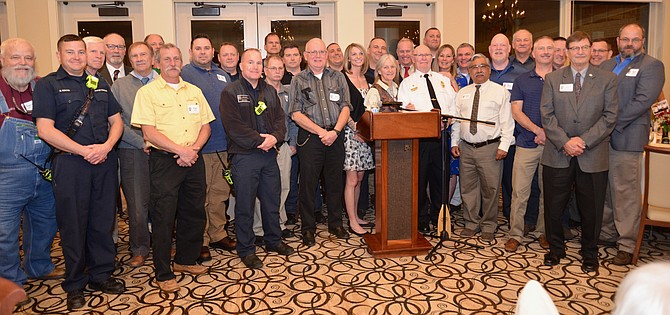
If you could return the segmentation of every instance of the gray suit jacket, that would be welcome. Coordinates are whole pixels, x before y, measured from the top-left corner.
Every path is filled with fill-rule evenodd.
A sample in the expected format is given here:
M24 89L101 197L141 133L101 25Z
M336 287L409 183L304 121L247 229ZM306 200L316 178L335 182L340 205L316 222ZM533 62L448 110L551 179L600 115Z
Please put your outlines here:
M568 91L561 92L560 88L562 84L567 88L574 86L574 82L571 67L567 66L546 75L540 107L543 126L547 138L542 157L542 164L556 168L568 168L571 157L564 154L563 147L565 143L573 137L578 136L585 141L587 147L583 154L577 157L581 171L589 173L608 171L609 138L616 122L618 106L618 98L616 90L616 77L613 73L590 66L585 76L580 97L578 102L573 88Z
M650 116L650 107L657 99L663 87L665 79L664 74L664 67L663 62L643 53L633 59L620 73L617 78L618 84L619 109L616 125L611 137L611 147L618 151L625 151L642 152L644 146L649 142ZM616 67L616 58L612 58L601 65L601 69L611 71Z
M112 77L107 68L106 64L103 64L103 66L98 72L103 79L107 82L110 87L114 84L113 83ZM128 66L124 64L124 68L125 74L126 76L130 74L133 70L133 68Z

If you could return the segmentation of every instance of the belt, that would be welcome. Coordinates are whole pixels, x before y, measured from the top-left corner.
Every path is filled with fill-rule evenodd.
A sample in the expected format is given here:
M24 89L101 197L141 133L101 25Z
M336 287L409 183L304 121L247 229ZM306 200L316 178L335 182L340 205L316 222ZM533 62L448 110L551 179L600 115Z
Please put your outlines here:
M479 148L490 144L500 142L501 137L499 136L493 139L487 140L483 142L473 143L464 140L460 140L471 146L475 148Z
M166 151L162 150L152 147L151 150L151 152L155 152L159 154L166 155L172 157L176 154Z

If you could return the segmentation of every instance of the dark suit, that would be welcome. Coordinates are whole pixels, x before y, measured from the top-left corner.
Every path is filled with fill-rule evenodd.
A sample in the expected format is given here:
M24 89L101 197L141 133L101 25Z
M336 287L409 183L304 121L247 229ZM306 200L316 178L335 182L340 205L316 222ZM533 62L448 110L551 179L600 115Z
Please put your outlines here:
M101 69L98 72L101 77L105 79L109 86L113 85L112 75L108 71L106 63L105 63ZM124 64L124 71L126 76L130 74L133 70L133 68L128 66Z
M608 176L608 188L603 219L602 234L601 238L610 241L617 241L619 245L619 250L632 253L634 249L639 227L642 203L641 198L641 163L643 147L649 142L650 108L660 94L665 80L663 62L643 53L634 58L617 76L618 94L620 104L616 124L611 136L611 144L609 159L611 169ZM615 57L601 64L601 69L611 71L617 66Z
M547 74L544 84L540 108L543 126L547 137L542 159L545 197L545 223L551 253L561 256L565 253L561 217L569 199L571 188L574 183L577 202L582 222L582 256L586 259L597 260L597 243L600 232L605 195L608 165L609 138L615 124L618 106L618 97L616 91L616 77L613 73L593 67L588 68L583 81L581 93L578 100L574 88L574 77L570 66ZM572 158L564 153L563 147L571 138L579 136L586 144L583 154Z

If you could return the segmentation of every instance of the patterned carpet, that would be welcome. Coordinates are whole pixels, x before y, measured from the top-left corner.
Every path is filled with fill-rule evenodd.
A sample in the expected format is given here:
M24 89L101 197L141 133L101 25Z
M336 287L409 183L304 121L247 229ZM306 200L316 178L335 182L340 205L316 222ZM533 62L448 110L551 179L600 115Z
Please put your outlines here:
M80 312L67 312L65 300L66 295L57 281L30 280L25 287L33 301L16 312L20 314L251 314L513 314L519 290L531 278L543 284L562 314L609 314L613 307L613 297L619 282L633 267L612 266L608 261L616 254L615 248L600 248L600 272L587 275L581 272L578 237L567 243L568 255L558 267L542 266L544 252L534 238L526 238L517 252L511 254L504 251L503 245L507 238L507 223L502 219L494 243L483 242L478 237L468 240L486 247L478 250L447 242L447 249L441 249L432 261L427 261L424 256L389 259L374 259L366 251L362 238L356 237L341 241L330 236L324 225L318 225L317 246L305 248L297 237L286 241L298 251L287 258L258 249L258 253L265 266L262 270L253 271L245 268L236 255L218 250L212 251L213 260L207 263L210 273L198 276L176 273L181 289L177 294L161 294L153 278L153 268L151 258L144 267L133 269L126 264L131 257L127 247L128 235L127 222L120 220L119 267L114 274L127 284L126 294L117 295L86 292L87 305ZM639 265L656 260L670 260L670 232L655 230L643 245ZM59 267L63 264L60 247L56 246L53 255ZM464 225L460 216L454 216L455 231L459 232ZM289 226L299 235L299 226Z

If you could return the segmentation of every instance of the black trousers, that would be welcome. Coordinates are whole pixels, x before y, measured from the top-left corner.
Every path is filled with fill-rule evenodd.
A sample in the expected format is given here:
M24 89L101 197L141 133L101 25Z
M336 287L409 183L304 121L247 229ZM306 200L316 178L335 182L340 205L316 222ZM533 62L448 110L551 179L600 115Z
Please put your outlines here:
M298 144L303 144L297 148L300 161L299 200L299 207L302 220L301 230L315 232L316 228L314 210L315 195L319 179L323 174L323 182L328 213L328 228L334 228L342 226L342 201L343 197L342 176L345 155L343 134L339 136L331 146L324 145L316 134L312 134L301 128L298 134Z
M557 255L565 254L564 243L564 237L562 225L562 216L570 197L571 189L574 185L578 210L582 221L582 258L587 259L597 259L597 245L602 223L608 171L592 173L583 172L579 166L577 158L572 158L568 168L554 168L544 165L543 170L543 181L545 212L545 225L551 252Z
M267 152L260 151L249 154L236 154L232 156L231 166L236 195L235 214L235 232L237 239L237 253L241 257L256 253L255 236L253 230L254 211L256 198L260 201L262 223L265 243L269 246L277 246L281 241L281 231L279 223L279 210L281 187L280 171L277 162L277 152L273 150ZM284 152L280 154L289 154L289 152Z
M60 155L55 158L53 165L53 187L56 205L56 218L60 233L62 248L65 260L66 277L62 284L63 290L67 292L84 289L88 282L102 282L108 279L114 270L116 250L112 237L116 207L116 193L118 186L117 169L118 163L117 152L113 150L109 152L106 162L94 166L78 155Z
M203 243L203 235L206 221L205 204L206 185L204 164L201 154L193 166L189 167L180 167L172 156L153 150L150 155L150 174L151 180L150 215L152 222L153 251L156 280L163 281L175 278L170 263L170 255L173 231L176 222L176 254L173 262L184 265L194 265L200 254L200 250Z
M436 226L438 222L439 212L442 202L441 193L442 195L442 176L443 172L442 163L441 140L436 138L432 139L420 139L419 148L419 174L418 178L419 182L418 209L418 223L419 227L427 226L431 221ZM429 187L429 195L426 188Z

